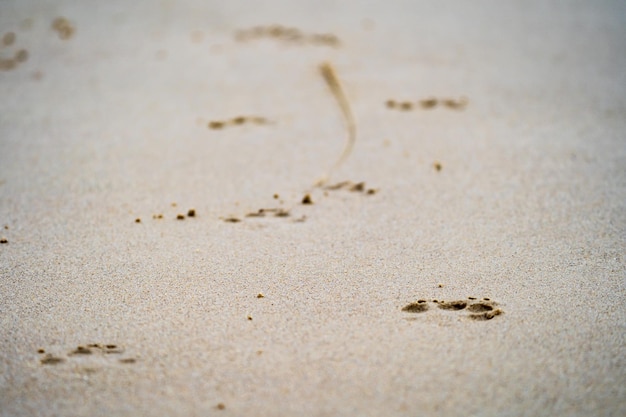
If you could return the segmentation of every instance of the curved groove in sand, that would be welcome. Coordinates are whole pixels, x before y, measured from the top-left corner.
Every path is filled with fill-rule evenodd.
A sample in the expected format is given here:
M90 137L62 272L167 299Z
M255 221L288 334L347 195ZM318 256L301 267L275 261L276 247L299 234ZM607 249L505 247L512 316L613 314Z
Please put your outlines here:
M340 156L333 166L316 182L315 186L322 186L329 180L331 173L341 165L347 158L350 154L354 146L356 139L356 125L349 103L334 69L330 63L324 61L319 68L324 79L338 103L347 125L348 136L346 144Z

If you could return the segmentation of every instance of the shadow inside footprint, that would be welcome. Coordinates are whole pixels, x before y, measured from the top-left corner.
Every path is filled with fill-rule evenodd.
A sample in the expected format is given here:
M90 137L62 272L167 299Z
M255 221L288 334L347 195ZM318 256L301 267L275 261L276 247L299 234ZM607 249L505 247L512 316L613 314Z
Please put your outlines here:
M468 300L457 300L445 302L445 301L433 299L432 301L439 309L453 311L459 311L464 310L470 313L466 316L473 321L485 321L490 320L497 316L502 315L504 312L499 308L497 303L488 298L484 298L480 301L475 301L476 297L468 297ZM416 302L411 303L402 308L402 312L415 313L422 313L429 310L429 301L421 299Z
M425 300L418 300L417 302L411 303L402 308L402 311L412 313L419 313L427 311L429 308Z
M79 346L73 351L69 353L71 354L69 355L91 355L92 353L91 349L89 347Z
M483 303L478 303L470 305L467 309L469 311L475 313L491 311L493 310L493 306Z
M444 302L442 301L438 303L438 307L441 309L448 310L462 310L466 308L467 306L467 302L465 301L460 300L456 301Z
M478 321L483 321L490 320L499 315L503 314L503 311L499 309L494 309L496 310L488 311L481 313L470 314L468 317L473 320Z
M65 361L63 358L56 357L50 354L48 354L45 356L40 360L41 364L48 365L55 365L61 363Z
M104 346L103 351L106 354L119 354L124 353L124 349L113 344L108 344Z

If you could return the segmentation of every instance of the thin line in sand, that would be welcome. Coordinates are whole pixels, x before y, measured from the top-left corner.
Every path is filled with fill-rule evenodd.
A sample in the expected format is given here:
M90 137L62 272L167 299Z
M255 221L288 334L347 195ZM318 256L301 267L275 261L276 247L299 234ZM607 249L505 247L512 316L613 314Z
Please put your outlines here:
M350 106L349 102L333 67L329 62L324 62L319 65L319 70L323 78L337 102L345 119L348 135L345 146L338 159L328 170L325 174L314 183L314 187L322 187L329 181L331 173L341 165L350 155L356 141L356 124ZM245 217L263 217L270 212L274 212L275 217L289 217L291 208L280 208L278 209L260 209L255 212L248 213ZM352 191L364 191L364 183L353 184L349 182L343 182L328 189L339 189L347 186ZM313 204L310 192L306 192L300 204L307 205ZM233 216L226 218L220 218L225 221L234 223L242 220ZM218 120L219 126L208 126L212 128L222 128L225 123ZM369 189L366 194L374 194L376 189ZM298 222L304 221L304 216L300 219L294 220Z
M334 69L330 63L324 61L319 68L324 79L338 103L347 125L348 135L346 144L339 158L335 163L315 184L317 186L322 186L328 181L333 170L337 169L347 158L350 154L354 146L356 139L356 125L349 103Z

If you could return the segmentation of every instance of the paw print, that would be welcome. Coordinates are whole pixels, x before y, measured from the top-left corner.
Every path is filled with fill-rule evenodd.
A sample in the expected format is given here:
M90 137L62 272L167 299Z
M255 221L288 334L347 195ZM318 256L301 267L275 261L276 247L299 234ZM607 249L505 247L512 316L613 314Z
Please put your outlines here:
M0 71L7 71L15 69L21 64L27 61L29 55L27 49L17 48L14 45L17 39L17 35L13 32L5 32L0 38Z
M469 312L464 316L469 319L477 321L485 321L490 320L498 316L503 314L502 309L498 308L498 303L488 298L483 298L480 300L474 297L469 297L465 300L461 300L447 301L434 299L429 301L422 299L407 305L402 308L402 312L413 313L424 313L430 310L432 305L442 310L464 312Z
M82 357L91 357L95 355L103 357L107 357L110 355L121 355L125 352L123 348L114 344L109 344L91 343L93 344L81 345L70 351L66 356L58 356L51 353L47 353L45 349L38 349L38 354L42 355L40 361L41 365L56 365L61 364L73 358ZM135 363L138 359L131 357L127 357L118 359L119 363L128 364Z

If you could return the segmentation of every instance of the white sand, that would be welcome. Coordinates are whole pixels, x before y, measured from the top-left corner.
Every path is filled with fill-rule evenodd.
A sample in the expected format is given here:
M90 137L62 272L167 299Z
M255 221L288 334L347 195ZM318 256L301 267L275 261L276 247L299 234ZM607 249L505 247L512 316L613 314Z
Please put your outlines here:
M618 416L626 414L626 70L626 8L622 2L473 1L433 2L302 2L106 1L0 2L0 32L16 32L16 44L0 48L3 59L25 47L29 60L0 76L0 228L8 243L0 245L0 416L209 416L384 416ZM370 196L343 190L324 194L310 185L340 155L346 136L344 121L317 68L322 61L333 62L357 118L357 147L332 180L364 181L379 192ZM342 40L341 48L266 40L235 41L236 30L277 23L295 27L306 33L333 33ZM491 298L504 313L487 321L470 321L468 310L445 311L430 303L426 313L408 314L400 309L417 299L466 300L468 296ZM470 98L464 112L441 107L404 112L385 108L386 99L415 101L431 96ZM208 129L206 123L243 115L265 116L272 124ZM76 29L73 37L62 41L49 26L57 16L66 16ZM269 207L291 208L291 217L242 218L246 213ZM96 347L91 355L69 353L90 343L118 345L111 353ZM198 216L179 221L173 217L194 207ZM57 365L40 363L47 354L65 360ZM297 204L309 190L315 205ZM230 215L245 219L237 224L219 220Z

